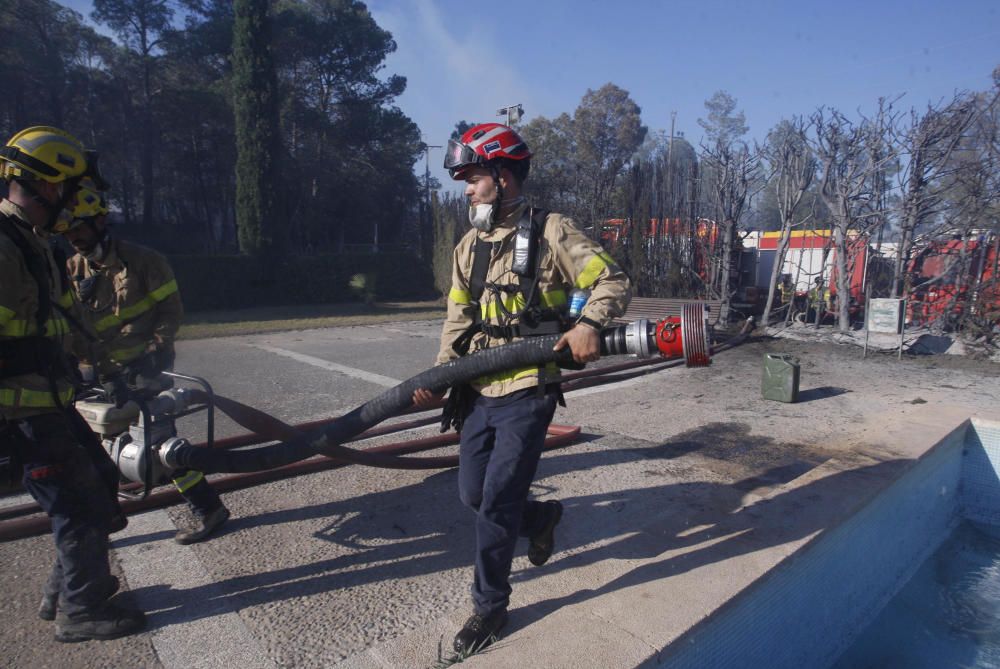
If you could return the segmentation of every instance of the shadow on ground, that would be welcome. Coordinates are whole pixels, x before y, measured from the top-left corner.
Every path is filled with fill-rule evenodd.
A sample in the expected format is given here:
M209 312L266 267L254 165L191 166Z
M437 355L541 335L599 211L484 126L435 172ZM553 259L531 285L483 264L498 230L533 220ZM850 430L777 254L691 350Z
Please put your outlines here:
M690 570L704 564L801 537L822 528L811 510L814 501L840 488L844 477L879 476L902 465L894 461L829 477L743 509L745 494L783 484L814 468L822 460L803 458L801 446L777 443L765 436L751 435L746 424L717 423L682 434L659 445L596 449L588 452L546 454L540 467L535 493L560 498L566 512L557 536L557 557L542 569L530 568L512 574L512 583L524 583L553 570L573 570L607 560L655 559L596 589L581 589L518 611L512 619L513 628L528 625L562 606ZM149 616L151 628L202 618L226 609L234 610L389 580L403 580L470 566L473 549L472 514L457 502L455 470L436 473L418 484L309 507L231 520L226 531L231 532L314 519L327 519L329 523L313 536L340 547L332 557L286 568L225 579L185 591L159 585L135 591L142 597L157 602L158 611ZM591 472L594 480L613 477L604 471L626 463L644 463L639 476L649 484L611 492L573 495L550 482L567 473ZM690 480L704 471L704 460L684 461L695 453L701 458L725 459L727 465L742 464L746 477L726 481ZM683 554L654 559L681 548L691 549Z

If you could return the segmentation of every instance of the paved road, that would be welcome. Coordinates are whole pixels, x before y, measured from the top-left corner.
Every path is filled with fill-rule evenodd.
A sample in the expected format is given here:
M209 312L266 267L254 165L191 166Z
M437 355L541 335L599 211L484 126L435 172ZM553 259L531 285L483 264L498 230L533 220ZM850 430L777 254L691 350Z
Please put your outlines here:
M187 515L182 506L135 516L126 531L115 536L115 560L129 587L126 595L150 613L150 633L112 642L64 646L51 642L51 625L33 618L42 579L52 554L49 536L0 544L2 570L9 606L0 613L0 636L9 666L290 667L431 667L467 614L472 544L471 515L458 505L454 471L410 472L352 467L276 482L224 495L234 515L221 537L187 548L168 540ZM754 344L719 356L711 369L667 369L576 394L555 422L584 426L581 443L545 456L533 493L540 498L559 497L568 506L555 559L543 568L531 568L521 549L514 562L513 634L538 635L560 602L586 601L596 584L612 581L631 561L651 553L641 528L655 522L676 537L740 506L749 493L761 495L818 465L876 424L864 421L881 411L906 412L916 394L931 407L960 395L974 411L996 407L1000 389L995 375L983 382L974 370L949 371L947 391L938 390L934 372L915 369L929 380L915 387L894 360L859 361L860 352L828 352L803 361L803 403L784 405L759 399L761 353L779 346L809 354L802 343ZM338 415L428 367L436 354L440 322L416 322L180 342L176 369L208 378L218 393L250 404L291 423ZM592 666L633 666L657 651L652 639L644 651ZM193 415L181 430L194 441L204 432ZM216 430L221 437L243 431L223 419ZM491 660L504 667L501 649Z

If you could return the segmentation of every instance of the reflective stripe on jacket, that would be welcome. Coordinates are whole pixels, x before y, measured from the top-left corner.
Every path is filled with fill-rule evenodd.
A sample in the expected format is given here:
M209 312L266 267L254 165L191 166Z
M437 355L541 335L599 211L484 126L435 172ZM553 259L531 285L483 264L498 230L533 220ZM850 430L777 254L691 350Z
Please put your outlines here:
M448 298L448 313L443 329L437 363L441 364L458 356L451 345L471 324L477 308L483 322L498 325L501 306L514 313L524 307L524 297L517 291L518 277L512 272L514 231L525 209L523 205L487 234L471 228L459 242L454 251L452 285ZM607 252L578 228L571 219L556 213L549 213L540 243L539 277L537 289L542 307L566 307L569 293L574 287L590 290L591 295L581 315L604 326L624 313L630 297L629 280ZM483 294L478 307L473 304L469 284L477 235L487 242L501 244L494 251L486 276L486 283L510 286L510 292L503 291L498 298L492 296L488 288ZM484 395L497 397L538 385L538 367L531 367L501 373L477 380L471 385ZM501 345L507 342L480 332L473 339L470 351ZM559 369L552 364L546 367L544 384L559 380Z
M153 344L172 344L180 325L183 309L174 274L164 256L150 249L112 238L102 264L97 265L78 254L67 260L67 268L79 294L80 282L91 278L94 283L83 306L102 344L101 359L91 362L103 376L139 358Z
M16 339L37 335L38 284L31 273L21 250L5 233L0 233L0 339ZM0 379L0 416L9 420L17 420L29 416L52 412L58 406L53 395L49 379L38 372ZM67 351L73 345L70 325L54 305L73 311L76 307L71 291L63 291L60 273L46 241L19 225L5 227L7 231L21 236L45 261L48 271L50 298L53 306L44 325L44 335L58 340ZM28 218L21 208L6 199L0 202L0 215L14 218L26 223ZM74 390L66 378L56 379L56 391L62 404L72 401Z

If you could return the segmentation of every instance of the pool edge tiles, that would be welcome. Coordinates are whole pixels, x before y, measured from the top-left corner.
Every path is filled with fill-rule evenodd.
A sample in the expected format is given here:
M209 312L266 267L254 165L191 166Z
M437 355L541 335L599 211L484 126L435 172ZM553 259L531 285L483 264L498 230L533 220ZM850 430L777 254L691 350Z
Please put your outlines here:
M819 532L700 623L688 630L646 665L674 667L822 667L831 665L944 538L957 520L967 440L973 428L971 421L950 416L951 426L933 421L888 425L882 436L887 440L866 450L870 458L836 459L787 485L792 488L810 486L818 508L806 509L803 513L827 514L818 524Z

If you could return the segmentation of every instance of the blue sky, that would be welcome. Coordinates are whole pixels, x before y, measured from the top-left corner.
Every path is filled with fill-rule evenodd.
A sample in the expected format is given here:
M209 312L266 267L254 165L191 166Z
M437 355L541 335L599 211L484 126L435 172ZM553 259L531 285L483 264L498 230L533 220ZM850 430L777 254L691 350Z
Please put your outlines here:
M370 0L367 5L378 23L393 34L399 49L387 61L385 72L405 75L408 89L397 101L400 108L418 124L428 144L444 144L457 121L497 121L496 109L518 102L524 106L526 121L540 114L549 118L573 111L586 91L612 82L630 92L650 129L669 129L671 112L676 112L676 128L696 145L702 134L696 120L706 115L703 102L720 88L735 96L755 139L761 139L781 118L813 112L820 105L836 107L849 114L873 110L878 98L904 95L899 105L920 108L960 90L984 90L990 86L990 72L1000 64L1000 0L844 0L837 2L774 0L619 0L506 0L494 3L471 3L466 0ZM441 150L431 150L431 173L446 183ZM91 9L89 0L63 2L86 15Z

